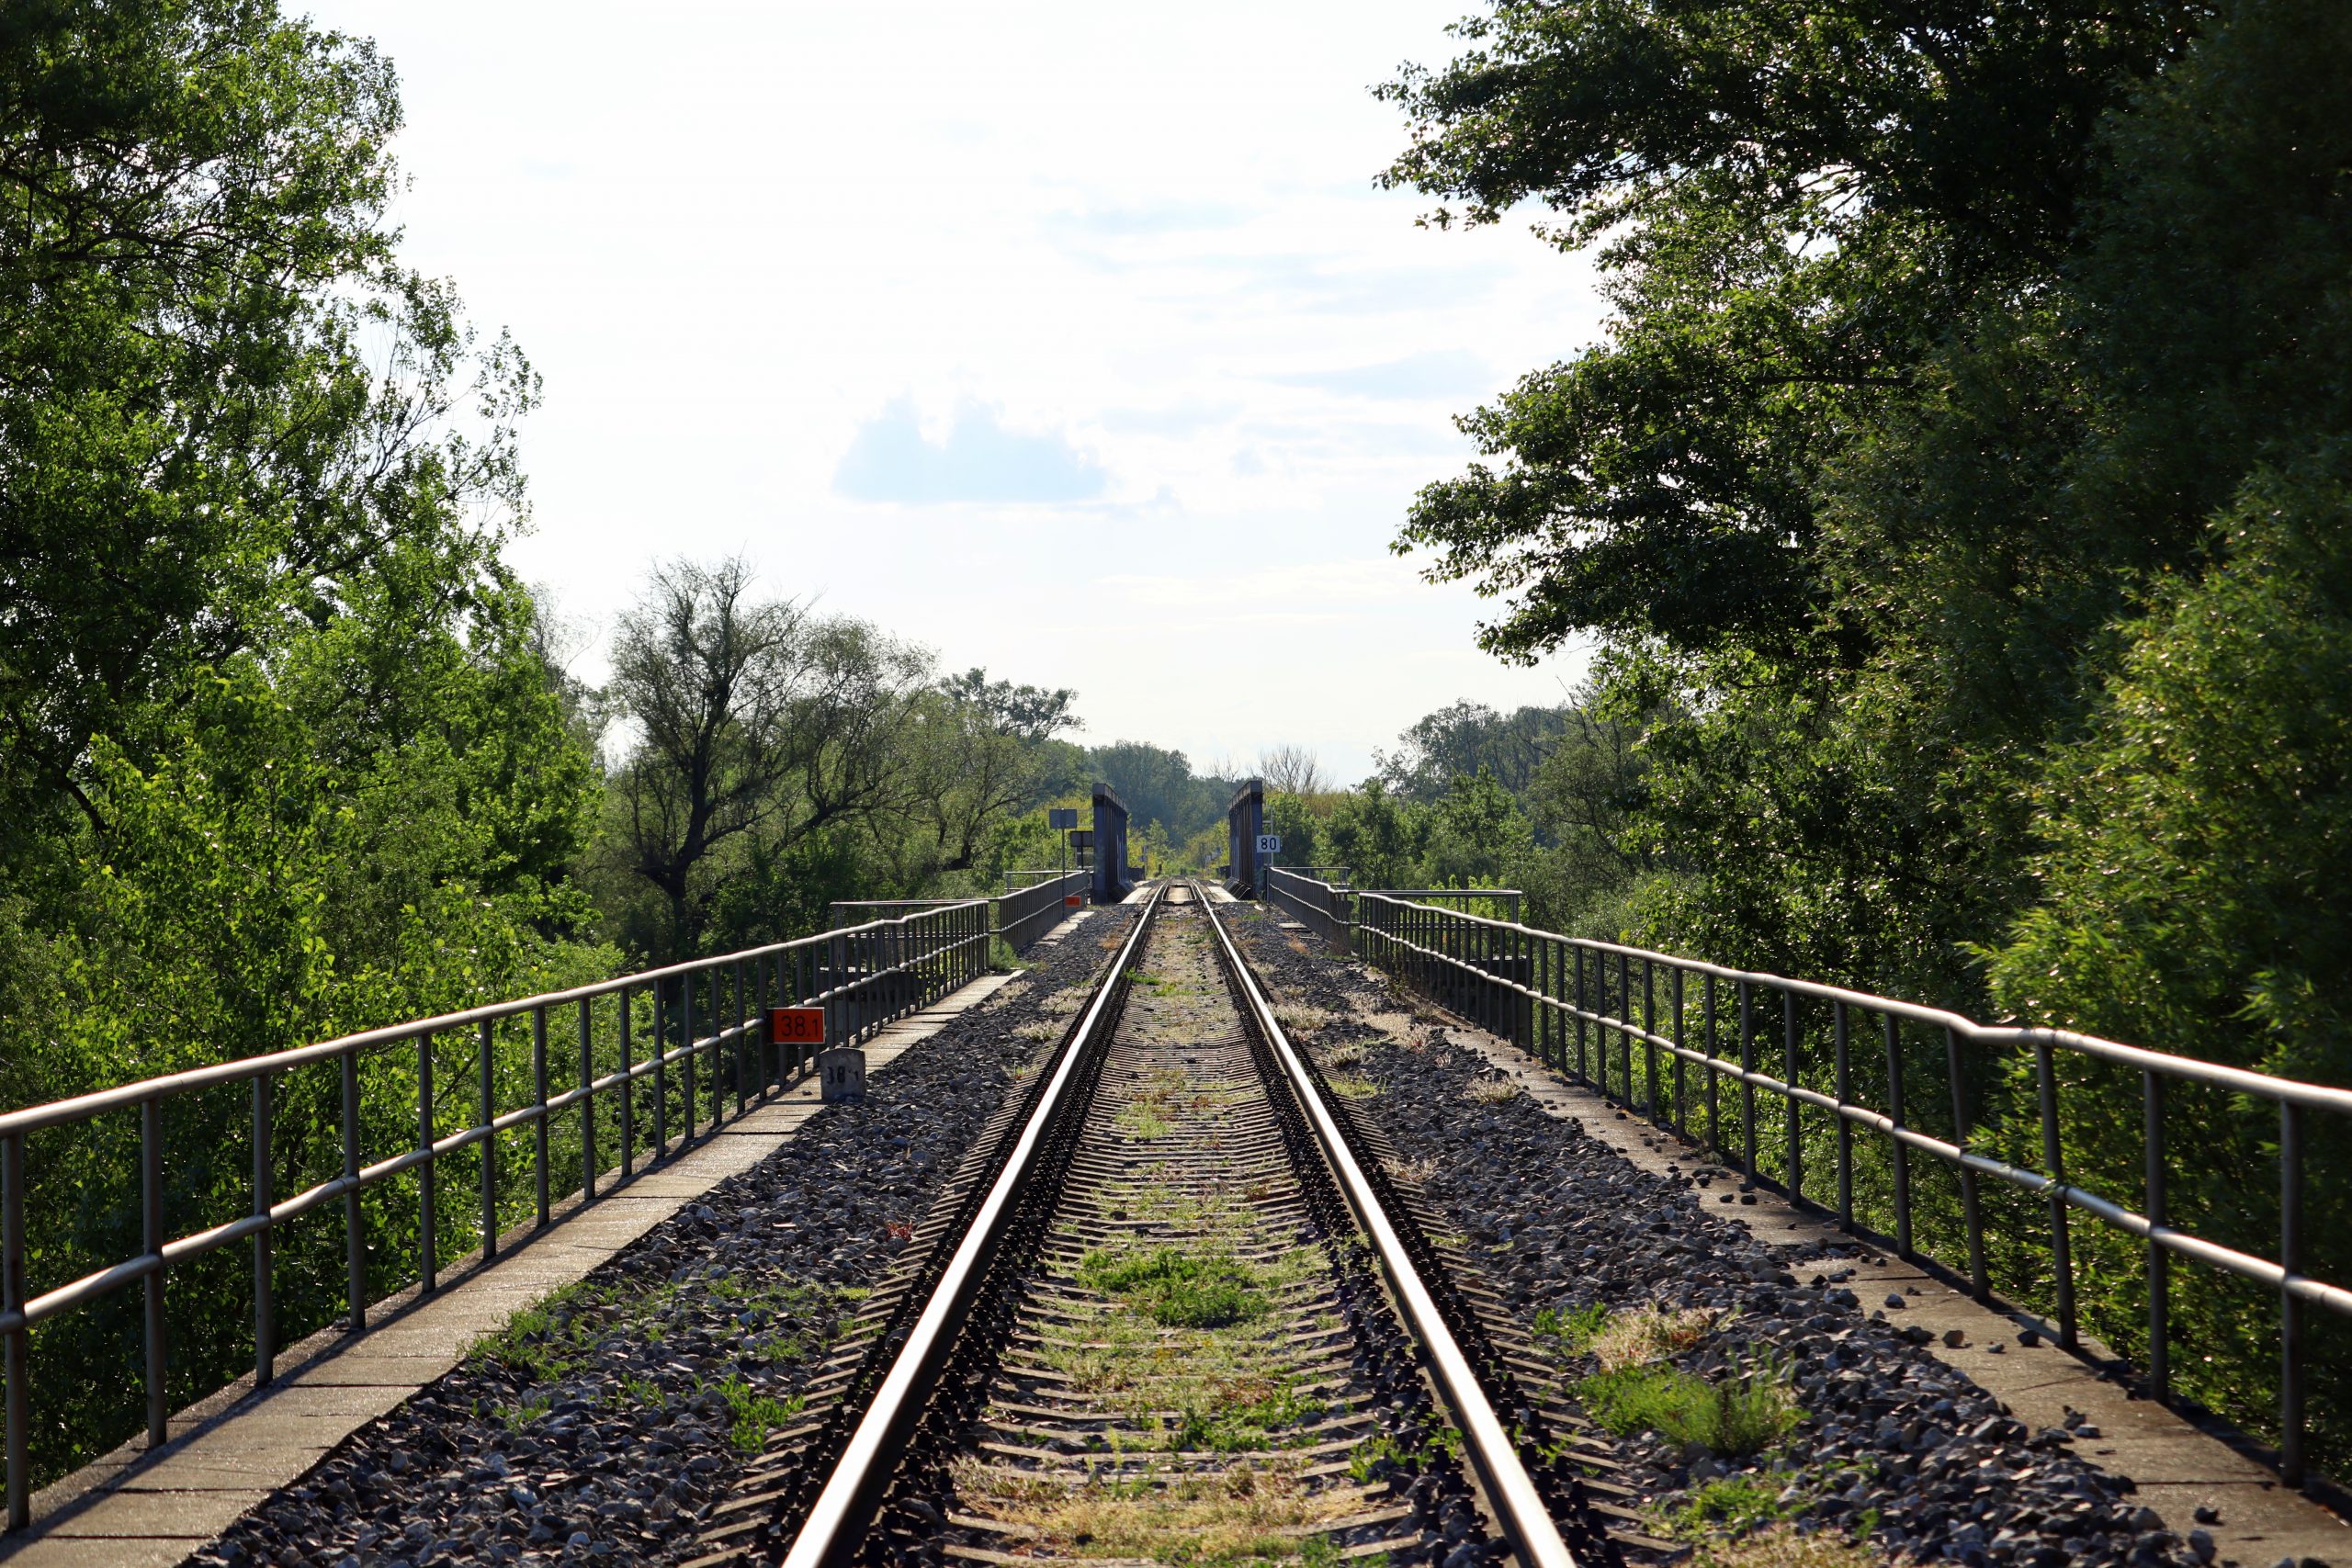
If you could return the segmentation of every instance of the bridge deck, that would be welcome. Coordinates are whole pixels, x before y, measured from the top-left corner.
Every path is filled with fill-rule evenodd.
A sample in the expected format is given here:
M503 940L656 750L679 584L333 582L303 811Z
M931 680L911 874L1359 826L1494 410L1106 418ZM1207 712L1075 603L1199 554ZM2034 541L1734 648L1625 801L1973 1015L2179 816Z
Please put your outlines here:
M448 1371L474 1342L549 1292L580 1279L718 1183L752 1168L816 1113L821 1103L813 1075L684 1151L614 1188L616 1171L603 1179L599 1201L582 1206L575 1195L545 1231L514 1231L487 1269L475 1257L448 1267L440 1290L420 1301L413 1289L371 1308L371 1326L356 1337L330 1328L283 1353L277 1380L256 1394L250 1376L173 1417L167 1445L150 1457L143 1436L35 1495L31 1528L0 1548L8 1568L175 1568L275 1490L300 1479L345 1438ZM974 981L925 1010L889 1026L866 1046L869 1070L879 1070L1010 979L994 974Z

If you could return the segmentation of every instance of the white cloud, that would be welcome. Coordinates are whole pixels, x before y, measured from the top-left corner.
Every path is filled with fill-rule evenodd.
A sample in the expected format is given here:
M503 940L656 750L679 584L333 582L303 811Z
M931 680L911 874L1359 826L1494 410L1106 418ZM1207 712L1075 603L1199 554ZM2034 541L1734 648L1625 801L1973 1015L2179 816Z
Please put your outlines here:
M928 504L956 502L1062 502L1090 499L1102 492L1107 479L1102 469L1058 434L1025 434L1006 429L990 410L969 402L959 408L951 426L936 443L924 435L911 398L899 398L860 428L833 474L834 491L855 500Z

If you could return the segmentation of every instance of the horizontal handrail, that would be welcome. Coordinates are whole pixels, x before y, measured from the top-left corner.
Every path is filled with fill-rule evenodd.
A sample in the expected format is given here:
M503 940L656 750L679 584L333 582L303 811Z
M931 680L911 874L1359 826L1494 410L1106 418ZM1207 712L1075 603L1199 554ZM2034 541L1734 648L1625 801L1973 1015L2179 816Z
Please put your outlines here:
M1071 897L1084 898L1092 885L1091 872L1074 868L997 897L995 931L1018 954L1058 923Z

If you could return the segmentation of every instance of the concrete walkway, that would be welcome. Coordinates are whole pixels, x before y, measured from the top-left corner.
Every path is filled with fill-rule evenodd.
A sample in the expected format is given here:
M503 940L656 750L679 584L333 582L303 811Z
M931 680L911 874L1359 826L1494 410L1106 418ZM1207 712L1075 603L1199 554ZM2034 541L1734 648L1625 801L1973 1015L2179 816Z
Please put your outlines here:
M1841 1232L1831 1218L1758 1189L1752 1203L1715 1204L1738 1183L1719 1179L1706 1198L1710 1213L1736 1219L1761 1241L1802 1248L1796 1276L1851 1269L1847 1287L1898 1325L1917 1325L1938 1337L1928 1349L1999 1399L2033 1431L2062 1425L2068 1409L2083 1412L2102 1435L2077 1443L2075 1450L2109 1472L2132 1478L2139 1498L2181 1538L2201 1529L2212 1537L2219 1556L2255 1568L2270 1568L2284 1559L2352 1564L2352 1525L2280 1482L2276 1473L2163 1405L2134 1396L2074 1355L2055 1348L2053 1329L2029 1314L1997 1313L1928 1272ZM1398 1037L1412 1028L1415 1016L1442 1020L1450 1037L1510 1073L1546 1113L1578 1124L1645 1170L1664 1174L1670 1163L1686 1174L1713 1163L1705 1153L1566 1079L1536 1058L1477 1027L1413 998L1409 1010L1360 1015L1367 1024ZM1376 970L1349 964L1393 996L1399 995ZM2113 1352L2084 1337L2086 1355L2112 1361ZM1903 1293L1906 1307L1889 1312L1880 1304L1892 1293ZM1861 1253L1860 1258L1825 1256L1831 1246ZM1942 1337L1956 1329L1962 1343L1948 1348ZM2041 1342L2029 1348L2018 1337L2030 1330ZM1306 941L1305 930L1284 920L1297 941ZM2199 1508L2219 1515L2212 1523L2198 1519Z
M821 1109L814 1075L615 1190L603 1178L598 1201L583 1206L575 1195L546 1230L518 1229L487 1269L475 1257L446 1269L440 1289L421 1301L413 1289L371 1308L369 1328L355 1337L332 1327L281 1354L277 1379L256 1394L248 1377L171 1418L168 1443L150 1456L142 1437L36 1495L30 1529L0 1545L0 1560L13 1568L174 1568L277 1489L300 1480L342 1439L453 1368L476 1341L557 1288L576 1281L712 1187L755 1166ZM876 1071L995 992L1011 976L986 976L886 1030L866 1045L869 1071Z

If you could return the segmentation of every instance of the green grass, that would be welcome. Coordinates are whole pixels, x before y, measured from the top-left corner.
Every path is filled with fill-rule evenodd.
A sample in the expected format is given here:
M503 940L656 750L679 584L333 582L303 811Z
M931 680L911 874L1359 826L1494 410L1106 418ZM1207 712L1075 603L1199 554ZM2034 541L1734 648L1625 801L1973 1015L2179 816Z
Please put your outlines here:
M763 1446L769 1433L788 1424L806 1408L806 1396L797 1393L781 1399L752 1390L740 1376L731 1376L709 1387L726 1401L731 1418L731 1439L737 1450L756 1454Z
M1540 1310L1533 1322L1533 1331L1538 1339L1548 1339L1560 1354L1572 1357L1585 1353L1611 1318L1611 1310L1605 1303L1592 1303L1565 1314L1550 1306Z
M1780 1371L1771 1367L1711 1380L1665 1366L1642 1364L1597 1374L1579 1382L1576 1393L1589 1416L1611 1433L1623 1437L1653 1428L1678 1443L1700 1445L1717 1454L1742 1455L1759 1451L1786 1433L1799 1416Z
M1378 1479L1374 1467L1384 1459L1412 1469L1426 1469L1445 1455L1458 1461L1464 1454L1459 1432L1451 1424L1429 1416L1420 1435L1401 1439L1387 1433L1376 1433L1358 1443L1350 1452L1347 1461L1350 1477L1360 1484L1371 1484Z
M1211 1391L1220 1397L1208 1404L1187 1406L1176 1424L1168 1446L1177 1450L1223 1452L1258 1451L1277 1446L1276 1434L1318 1419L1326 1410L1322 1404L1297 1393L1294 1380L1286 1378L1253 1384L1238 1382L1226 1383Z
M1264 1314L1267 1304L1252 1271L1226 1256L1189 1254L1171 1247L1118 1256L1098 1249L1082 1259L1078 1278L1087 1288L1125 1299L1163 1327L1218 1328L1253 1320Z
M560 1288L514 1315L498 1330L478 1341L471 1353L474 1357L496 1361L541 1383L560 1382L594 1362L593 1347L619 1325L613 1309L619 1292L580 1281Z
M558 1289L477 1342L469 1354L476 1360L495 1362L542 1387L595 1372L607 1363L603 1344L617 1336L654 1346L663 1342L665 1323L686 1306L713 1306L756 1325L778 1330L764 1350L770 1365L792 1361L831 1344L842 1329L841 1308L867 1292L734 1274L722 1280L662 1284L632 1298L623 1288L578 1282ZM798 1413L799 1396L779 1401L756 1393L736 1375L721 1382L699 1388L724 1397L733 1414L736 1442L755 1451L770 1430ZM625 1374L599 1397L617 1406L659 1407L666 1402L662 1386L649 1379ZM495 1414L516 1430L545 1415L553 1403L547 1394L534 1392Z
M552 1406L552 1397L542 1394L527 1398L516 1404L499 1407L495 1414L510 1432L517 1432L547 1414Z
M1659 1515L1659 1522L1667 1539L1697 1541L1717 1534L1745 1536L1794 1514L1804 1503L1781 1504L1780 1497L1786 1477L1769 1474L1721 1476L1690 1490L1686 1502Z
M1158 1107L1147 1100L1136 1100L1125 1106L1114 1119L1114 1125L1131 1138L1143 1142L1165 1136L1171 1129L1171 1124L1160 1114Z

